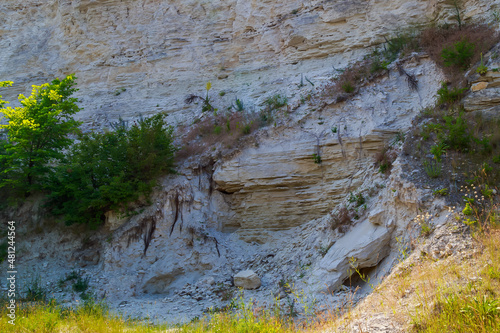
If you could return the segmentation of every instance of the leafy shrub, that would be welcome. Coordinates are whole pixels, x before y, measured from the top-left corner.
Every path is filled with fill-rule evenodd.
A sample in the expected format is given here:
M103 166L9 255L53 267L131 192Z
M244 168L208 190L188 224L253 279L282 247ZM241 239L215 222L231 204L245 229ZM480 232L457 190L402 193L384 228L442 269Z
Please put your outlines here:
M439 105L448 104L453 104L459 101L463 97L465 93L468 89L466 88L454 88L451 90L449 90L447 83L443 82L441 87L438 91L438 103Z
M456 66L463 71L467 70L469 67L474 54L475 45L464 38L460 41L455 43L452 47L445 47L441 52L441 57L443 58L445 66Z
M445 129L445 133L443 139L443 143L450 147L452 149L463 151L467 150L470 146L472 138L468 131L468 125L466 121L463 116L463 112L461 112L457 118L450 116L445 116L443 117L446 123L444 127Z
M264 104L271 110L279 109L280 108L288 104L288 98L279 94L277 94L267 98L264 102Z
M162 113L141 121L128 128L124 126L119 126L116 131L105 133L94 133L80 136L80 143L73 146L66 160L60 164L50 178L46 188L51 191L48 200L48 206L55 215L63 215L65 220L66 224L83 223L95 227L104 221L104 213L110 210L127 211L127 204L138 199L141 194L148 198L159 176L172 170L174 154L176 149L173 145L173 129L166 125Z

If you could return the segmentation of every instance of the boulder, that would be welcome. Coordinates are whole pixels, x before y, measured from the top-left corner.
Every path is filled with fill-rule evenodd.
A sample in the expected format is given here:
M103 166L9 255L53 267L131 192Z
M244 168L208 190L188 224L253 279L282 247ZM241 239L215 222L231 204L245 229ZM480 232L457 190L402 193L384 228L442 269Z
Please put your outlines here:
M244 289L255 289L261 286L261 280L255 272L251 270L245 270L240 272L234 276L234 283L236 287L240 287Z

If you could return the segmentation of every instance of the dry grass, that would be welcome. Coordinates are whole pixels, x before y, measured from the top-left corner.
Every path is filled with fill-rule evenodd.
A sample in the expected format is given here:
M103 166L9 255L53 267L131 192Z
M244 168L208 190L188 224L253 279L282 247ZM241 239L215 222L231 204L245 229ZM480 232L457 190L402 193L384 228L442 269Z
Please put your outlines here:
M184 133L181 144L182 148L177 154L177 159L183 159L191 156L200 154L205 151L210 150L216 150L218 146L223 149L230 149L238 146L241 138L249 134L259 128L260 123L257 115L244 112L232 112L234 113L222 114L206 113L196 120L191 126L180 129L180 133Z
M498 222L496 228L489 228L486 232L477 234L473 243L474 250L470 249L465 253L459 253L437 260L415 251L409 259L399 264L387 278L356 308L333 323L331 327L334 332L348 330L356 327L363 332L370 332L374 317L384 318L386 326L397 328L396 331L423 332L500 332L500 310L489 309L489 314L483 314L488 311L484 309L488 303L500 307L500 231ZM498 212L498 206L494 208Z
M444 48L448 48L463 40L471 42L475 45L473 55L470 61L470 65L476 63L480 60L481 53L485 53L498 42L500 41L500 36L493 28L487 25L469 25L460 27L462 28L454 27L441 28L437 27L430 27L422 31L420 38L420 45L429 55L443 70L449 82L453 83L454 86L462 86L466 83L463 80L463 70L455 66L446 67L444 61L441 55Z

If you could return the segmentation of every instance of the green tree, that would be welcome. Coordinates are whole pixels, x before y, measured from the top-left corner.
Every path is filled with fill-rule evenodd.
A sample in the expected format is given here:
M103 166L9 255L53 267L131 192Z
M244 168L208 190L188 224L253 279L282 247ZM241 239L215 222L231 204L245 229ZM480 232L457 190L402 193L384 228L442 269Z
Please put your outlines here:
M80 123L71 117L81 109L77 105L78 100L71 96L78 89L72 88L75 84L75 78L72 74L63 80L55 79L50 83L34 86L30 97L19 95L20 107L9 107L3 108L5 101L0 101L0 111L8 122L0 127L7 132L7 142L4 153L0 156L2 163L5 167L3 171L4 177L0 181L0 187L8 185L21 190L26 194L30 193L50 168L51 163L64 157L63 150L73 143L68 134L76 133ZM0 86L6 86L13 83L4 81Z
M50 191L48 205L54 215L63 215L66 224L83 223L95 227L104 221L104 214L109 211L127 212L129 203L138 200L141 195L148 199L159 176L172 171L174 156L176 149L173 144L173 128L166 124L164 115L158 114L149 118L136 122L129 128L123 124L116 126L114 132L84 134L80 136L80 142L72 147L66 159L56 168L56 172L51 175L48 190Z

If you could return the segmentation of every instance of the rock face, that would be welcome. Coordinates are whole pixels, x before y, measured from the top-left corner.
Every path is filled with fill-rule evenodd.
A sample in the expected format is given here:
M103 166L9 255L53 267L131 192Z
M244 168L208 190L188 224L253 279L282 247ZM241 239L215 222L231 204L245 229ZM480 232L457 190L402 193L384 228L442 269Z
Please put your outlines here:
M193 114L199 110L187 109L183 101L187 93L202 93L206 82L212 79L214 90L225 90L227 95L219 100L220 104L230 105L237 95L249 108L258 107L265 98L279 91L288 95L295 91L286 85L296 83L302 72L315 82L323 81L332 75L332 67L341 68L358 53L368 52L367 48L384 42L384 36L390 35L401 26L430 20L452 21L455 14L452 7L443 0L428 1L414 0L371 1L323 0L282 2L274 0L245 1L241 0L144 1L118 0L95 1L91 0L11 0L0 3L2 18L0 22L0 78L15 81L15 86L1 95L12 101L16 101L17 94L29 92L31 84L38 84L72 73L76 73L84 110L79 116L88 127L104 127L121 116L125 120L163 111L170 113L170 123L191 123ZM468 20L493 9L500 1L482 0L471 0L464 3L463 19Z
M489 59L484 65L489 69L486 74L482 75L475 73L470 76L469 80L472 85L471 92L464 100L464 106L467 111L473 112L480 111L486 116L498 115L500 111L500 63L497 58L493 56L500 51L500 46L496 46L484 56Z
M442 76L430 59L418 54L409 55L403 66L418 79L418 91L412 91L393 67L373 84L364 87L350 100L337 104L320 93L320 85L339 73L338 69L368 53L396 28L413 22L453 20L454 8L441 0L396 0L388 1L334 0L290 1L285 3L274 0L171 0L75 0L12 0L0 2L0 79L15 81L15 86L0 93L11 102L32 84L39 84L56 77L76 72L84 109L79 116L88 129L103 128L120 116L126 120L163 111L168 112L170 124L190 124L200 110L184 105L186 93L202 93L206 82L213 80L213 101L223 109L240 97L250 112L258 111L264 99L278 92L289 97L291 107L273 127L254 136L254 145L213 161L206 169L180 165L178 175L166 177L155 194L153 203L126 220L111 212L106 215L106 233L95 233L84 242L64 229L51 231L47 238L27 233L21 241L24 249L43 249L35 256L22 256L18 264L35 268L46 258L40 270L55 284L73 264L86 268L96 290L120 307L125 296L131 300L124 308L136 317L136 310L179 317L185 313L170 313L172 302L193 317L231 295L231 276L236 284L271 296L287 277L299 287L315 292L339 288L353 266L360 269L381 264L421 207L422 193L400 178L402 170L396 165L390 178L383 178L374 166L374 156L400 132L409 128L413 117L423 108L433 105ZM465 103L469 111L487 108L496 113L500 104L498 72L489 71L486 76L473 79L484 87L472 93ZM374 190L378 196L366 199L366 206L359 208L359 220L352 220L343 232L333 223L336 205L345 204L349 192ZM465 0L463 18L468 21L497 7L500 0ZM301 72L317 85L298 87ZM445 255L450 251L437 242L429 251ZM298 105L300 99L310 94L319 101Z
M335 207L364 181L375 160L375 155L383 150L384 146L393 141L397 132L396 128L405 129L411 127L411 120L419 110L435 103L434 95L442 78L429 59L417 57L404 66L419 78L419 92L411 92L405 81L396 71L392 71L374 86L361 89L360 94L348 102L328 105L315 112L305 105L292 112L286 120L287 125L277 127L270 138L261 137L256 146L246 148L229 159L218 161L213 176L216 189L223 193L232 213L221 219L223 230L228 231L238 230L240 236L249 241L266 242L266 230L281 230L300 225L309 220L323 216ZM314 154L321 156L321 164L314 160Z
M245 270L240 272L234 276L234 284L236 287L240 287L244 289L250 289L248 290L260 288L259 287L261 286L261 281L257 274L254 271L250 270Z

